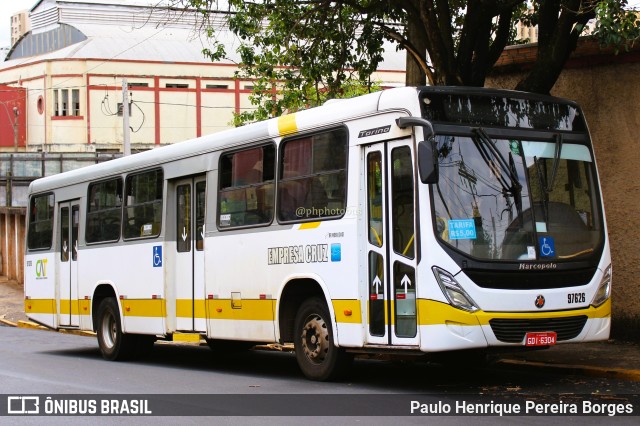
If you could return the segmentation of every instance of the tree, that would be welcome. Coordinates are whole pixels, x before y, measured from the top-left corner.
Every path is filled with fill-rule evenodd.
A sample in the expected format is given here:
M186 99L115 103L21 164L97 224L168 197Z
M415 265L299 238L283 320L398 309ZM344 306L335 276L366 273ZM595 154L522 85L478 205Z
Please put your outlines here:
M636 15L626 9L627 0L544 0L529 2L522 0L336 0L259 0L255 1L227 0L229 28L242 40L238 77L255 80L252 102L259 108L255 113L246 113L238 121L260 119L304 106L317 104L326 98L341 96L347 86L351 92L365 92L375 89L370 77L383 59L383 43L390 41L408 52L407 85L422 85L428 80L430 84L481 86L506 46L515 42L514 26L517 21L538 26L538 54L532 68L517 85L515 89L546 94L551 90L589 20L598 17L595 35L604 44L612 44L618 49L629 46L640 34ZM173 7L196 9L206 22L219 5L217 0L169 0ZM214 61L225 55L224 49L218 44L215 49L205 51ZM208 34L214 35L213 26L207 26Z

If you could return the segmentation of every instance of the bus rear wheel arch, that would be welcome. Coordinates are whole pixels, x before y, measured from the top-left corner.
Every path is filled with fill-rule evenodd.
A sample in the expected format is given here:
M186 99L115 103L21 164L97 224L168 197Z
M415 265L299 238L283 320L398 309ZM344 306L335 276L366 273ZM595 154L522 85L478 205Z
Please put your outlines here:
M155 336L147 335L125 334L122 330L121 320L118 303L116 297L107 297L102 300L98 307L95 326L100 350L104 359L112 361L118 361L136 358L148 355L152 349L155 341Z

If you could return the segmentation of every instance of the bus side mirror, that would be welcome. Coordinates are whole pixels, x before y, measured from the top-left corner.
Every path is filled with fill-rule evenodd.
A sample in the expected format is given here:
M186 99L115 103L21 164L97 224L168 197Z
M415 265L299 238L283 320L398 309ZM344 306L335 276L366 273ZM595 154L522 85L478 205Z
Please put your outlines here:
M438 183L439 175L438 160L436 143L435 138L431 137L426 141L421 141L418 145L418 166L421 182L427 184L434 184Z
M437 149L436 142L434 138L434 132L432 124L426 119L419 117L401 117L396 120L397 124L400 128L404 128L412 126L418 126L422 127L425 140L418 144L418 166L420 177L422 183L431 184L438 183L439 175Z

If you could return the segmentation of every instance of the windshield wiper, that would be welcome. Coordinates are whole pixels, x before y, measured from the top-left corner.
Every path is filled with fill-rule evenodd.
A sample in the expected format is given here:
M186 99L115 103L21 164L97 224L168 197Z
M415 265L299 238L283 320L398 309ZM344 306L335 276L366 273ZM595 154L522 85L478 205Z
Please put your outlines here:
M546 192L549 193L553 191L554 184L558 169L560 160L563 143L563 136L560 134L556 134L554 138L555 140L555 151L551 177L550 182L549 180L548 185L545 189Z
M563 143L563 138L562 134L554 134L555 145L554 162L553 162L551 174L551 178L547 181L546 172L546 163L545 161L544 173L536 156L534 156L534 163L537 171L539 183L542 190L543 211L545 222L549 222L549 212L548 210L549 198L548 194L553 191L555 181L560 162Z
M487 134L483 128L476 128L472 130L475 135L472 139L486 164L493 170L498 180L504 191L510 193L514 196L517 208L519 213L521 209L521 194L522 185L520 184L513 156L510 154L508 163L496 147L494 142ZM505 174L509 180L505 179Z
M538 181L542 192L541 194L543 206L543 212L545 223L548 223L548 193L547 188L545 174L544 175L539 161L536 155L533 158L537 173L538 177Z

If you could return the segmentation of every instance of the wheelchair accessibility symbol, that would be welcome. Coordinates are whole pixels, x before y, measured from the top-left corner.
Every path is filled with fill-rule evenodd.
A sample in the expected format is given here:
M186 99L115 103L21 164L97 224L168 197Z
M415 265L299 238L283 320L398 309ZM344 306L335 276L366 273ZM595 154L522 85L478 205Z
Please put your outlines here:
M539 241L540 255L542 257L555 257L555 252L554 239L551 237L539 237Z
M162 246L153 246L153 267L162 267Z

